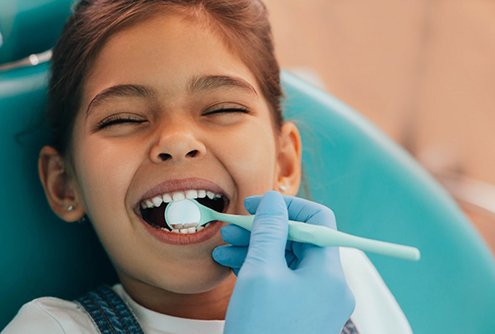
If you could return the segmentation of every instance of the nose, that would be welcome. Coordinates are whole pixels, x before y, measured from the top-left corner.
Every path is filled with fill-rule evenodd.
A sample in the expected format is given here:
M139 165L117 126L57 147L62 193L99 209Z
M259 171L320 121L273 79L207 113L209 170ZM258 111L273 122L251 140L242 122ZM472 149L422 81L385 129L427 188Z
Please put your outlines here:
M158 136L158 139L151 149L150 153L150 157L153 162L158 163L169 161L181 161L202 158L206 153L206 147L203 142L198 139L192 130L188 130L186 125L178 126L174 128L168 127L161 130Z

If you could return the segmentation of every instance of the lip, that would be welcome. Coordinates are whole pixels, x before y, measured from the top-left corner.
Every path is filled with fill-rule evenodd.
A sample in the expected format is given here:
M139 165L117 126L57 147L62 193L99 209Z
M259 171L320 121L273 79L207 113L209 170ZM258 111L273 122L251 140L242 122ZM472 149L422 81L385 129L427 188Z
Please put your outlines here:
M198 178L187 178L183 179L176 179L163 182L155 186L144 193L134 207L134 212L143 226L145 227L146 231L159 241L164 243L178 245L189 245L204 242L214 237L219 231L224 224L224 223L218 221L212 222L202 230L198 232L190 234L182 234L172 232L151 226L146 222L144 220L139 213L141 201L166 193L196 189L202 189L221 194L228 199L225 191L218 185L209 180Z
M140 218L141 223L145 226L146 230L155 238L159 241L164 243L176 245L190 245L200 243L208 240L214 237L222 227L224 223L218 221L212 222L206 227L202 230L198 232L191 234L183 234L171 232L153 227L148 224L141 219Z

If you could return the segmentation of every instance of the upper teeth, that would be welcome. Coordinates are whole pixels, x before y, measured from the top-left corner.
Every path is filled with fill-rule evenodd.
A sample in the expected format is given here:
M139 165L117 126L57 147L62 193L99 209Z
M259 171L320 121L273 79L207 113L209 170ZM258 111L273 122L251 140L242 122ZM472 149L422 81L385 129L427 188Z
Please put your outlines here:
M189 199L203 198L207 197L210 199L218 198L222 197L222 195L214 193L213 192L201 189L197 190L191 189L192 190L178 191L171 193L165 193L161 195L158 195L152 198L144 200L140 204L143 209L158 207L163 203L168 203L174 200L182 200L186 198Z

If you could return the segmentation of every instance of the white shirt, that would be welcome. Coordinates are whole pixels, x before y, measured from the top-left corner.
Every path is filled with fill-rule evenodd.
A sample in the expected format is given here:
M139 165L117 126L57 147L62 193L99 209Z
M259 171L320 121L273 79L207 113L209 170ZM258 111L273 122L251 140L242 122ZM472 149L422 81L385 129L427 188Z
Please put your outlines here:
M395 299L370 261L362 252L354 249L341 248L341 258L345 276L356 300L356 308L351 317L360 334L406 334L413 332ZM96 326L84 310L76 303L52 297L42 297L25 304L7 327L3 330L1 334L50 333L54 334L63 333L72 334L99 333ZM117 284L113 288L120 297L124 300L135 315L145 334L219 334L223 332L224 320L200 320L180 318L158 313L148 309L136 303L125 291L121 285Z

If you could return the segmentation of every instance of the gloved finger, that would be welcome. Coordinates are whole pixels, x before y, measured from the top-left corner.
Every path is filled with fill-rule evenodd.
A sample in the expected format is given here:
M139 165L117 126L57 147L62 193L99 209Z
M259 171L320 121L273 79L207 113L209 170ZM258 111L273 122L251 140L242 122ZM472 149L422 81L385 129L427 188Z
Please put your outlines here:
M258 195L255 195L247 197L244 200L244 205L247 211L251 214L255 214L256 210L260 203L263 197L264 196ZM283 196L287 204L287 198L290 198L290 196Z
M298 243L293 245L293 251L294 257L298 260L293 262L295 264L290 266L293 270L305 271L312 275L322 274L327 275L327 269L338 268L341 270L341 265L339 249L338 247L323 247L307 244Z
M286 262L288 267L292 269L296 269L298 267L299 261L298 257L295 254L292 250L286 250L285 253Z
M319 225L324 225L335 228L335 218L333 212L326 206L302 198L291 196L283 196L285 202L287 207L289 218L291 220L302 222L307 222ZM244 204L246 210L252 214L256 212L256 210L262 199L262 196L254 195L256 196L245 197ZM324 221L316 220L309 222L312 217L321 211L326 211L329 215L329 219Z
M287 204L289 219L296 221L305 222L316 225L320 225L325 226L336 229L335 216L332 210L325 206L305 199L294 197L285 196L284 198Z
M284 196L284 200L287 206L290 220L305 222L311 224L325 226L335 229L336 224L333 211L323 205L301 198L290 196ZM286 249L292 251L297 260L291 260L289 267L293 269L300 268L314 268L316 271L322 265L324 265L340 263L338 248L332 247L327 247L323 248L307 244L295 243L288 241ZM261 201L262 196L252 196L245 199L245 206L247 210L251 212L252 210L257 208Z
M255 214L257 208L260 202L261 202L262 196L258 195L254 195L256 196L250 196L245 198L244 201L244 206L249 213L251 214Z
M248 246L250 238L250 231L245 230L245 229L235 225L231 224L226 225L220 230L223 241L229 244L237 246ZM292 241L288 241L286 245L286 250L292 251L291 245Z
M226 245L216 247L213 251L212 254L213 259L218 263L223 266L229 267L238 271L244 262L247 254L248 248L246 247L241 247Z
M220 230L223 241L230 244L237 246L248 246L250 238L250 232L242 228L235 225L230 224L226 225Z
M255 266L255 268L261 265L268 265L269 267L282 265L286 267L285 256L285 249L287 241L288 231L288 220L286 204L281 194L271 190L264 195L256 210L256 216L253 223L247 257L244 266Z
M213 251L212 254L213 259L218 263L223 266L230 267L234 272L237 276L239 270L244 262L246 257L248 248L246 247L239 247L226 245L216 247ZM292 251L286 250L285 253L286 262L289 268L295 269L299 260Z
M283 196L288 209L289 219L296 221L317 225L325 226L335 229L335 217L333 211L323 205L301 198L290 196ZM320 253L319 247L311 245L288 241L286 247L287 250L293 252L295 257L299 260L291 260L289 267L295 270L301 259L306 258L305 266L317 266L324 262L327 263L339 260L338 249L335 249L329 253L320 254L323 258L311 255L307 256L306 250L311 249L316 253ZM262 200L262 196L251 196L246 198L244 203L247 210L252 213L257 208Z
M337 247L320 247L308 244L296 243L295 241L292 245L292 250L299 261L297 268L303 270L322 272L321 266L340 266L340 261L339 252ZM334 229L336 225L333 211L322 205L304 199L293 197L286 197L288 208L289 217L293 220L304 221L309 224L324 226Z

